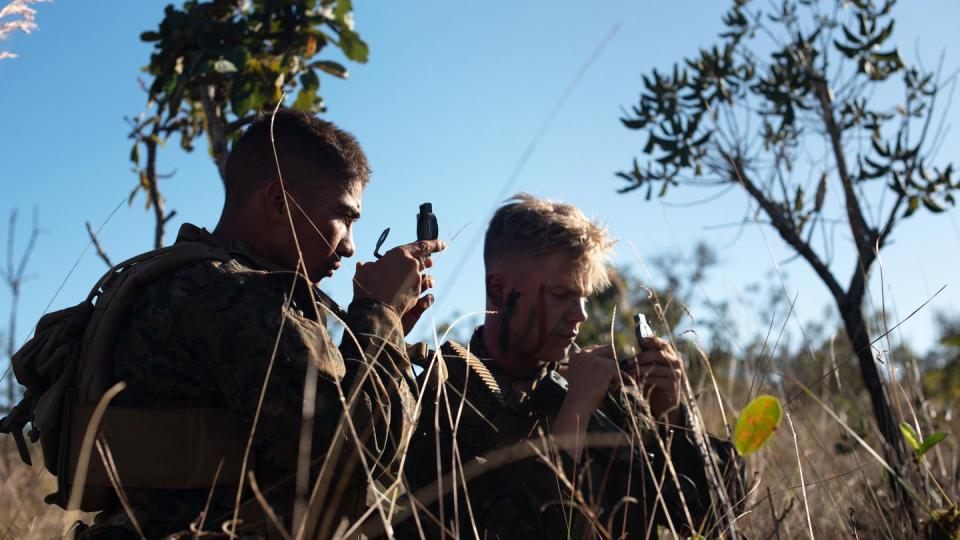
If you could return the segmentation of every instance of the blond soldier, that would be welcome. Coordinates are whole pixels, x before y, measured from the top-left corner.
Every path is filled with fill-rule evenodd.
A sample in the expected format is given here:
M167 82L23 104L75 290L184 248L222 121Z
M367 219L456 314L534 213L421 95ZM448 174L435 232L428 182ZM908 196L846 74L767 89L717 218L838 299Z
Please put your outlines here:
M441 390L435 385L437 369L420 375L425 394L417 432L410 448L405 473L418 515L402 526L401 535L439 537L442 533L484 538L588 538L602 536L644 538L652 525L673 525L678 532L695 528L709 534L711 501L702 458L688 435L686 414L678 399L683 362L668 342L652 336L640 344L642 352L618 364L610 348L595 345L575 350L579 327L586 319L585 302L592 293L608 284L607 258L612 244L604 229L589 220L575 207L520 193L495 213L487 230L484 251L488 314L466 347L450 342L441 347L446 381ZM654 479L662 481L665 459L654 443L655 432L640 434L633 440L648 447L643 450L590 448L591 436L610 436L631 433L621 393L611 391L621 380L646 398L653 421L662 436L671 436L670 455L678 478L664 483L659 504ZM553 437L558 446L552 466L541 456L529 456L530 441L539 445L540 435ZM713 440L725 469L735 456L729 445Z

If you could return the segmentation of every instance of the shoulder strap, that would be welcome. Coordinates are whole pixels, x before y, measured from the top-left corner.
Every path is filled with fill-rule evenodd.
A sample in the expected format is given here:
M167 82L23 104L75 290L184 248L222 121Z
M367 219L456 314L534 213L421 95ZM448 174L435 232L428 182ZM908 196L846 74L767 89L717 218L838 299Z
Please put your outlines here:
M441 355L445 365L448 381L458 386L457 390L462 389L462 384L466 381L469 389L476 388L486 395L502 403L504 398L503 392L495 377L479 358L470 352L467 348L456 342L449 341L441 347ZM472 380L481 384L470 384Z
M217 246L191 242L183 242L142 254L116 265L100 279L88 296L89 301L96 301L90 320L84 335L81 350L81 360L76 382L76 399L82 403L95 404L108 388L112 371L112 361L111 354L119 325L127 317L130 306L146 285L185 265L203 260L226 261L231 258L229 252Z

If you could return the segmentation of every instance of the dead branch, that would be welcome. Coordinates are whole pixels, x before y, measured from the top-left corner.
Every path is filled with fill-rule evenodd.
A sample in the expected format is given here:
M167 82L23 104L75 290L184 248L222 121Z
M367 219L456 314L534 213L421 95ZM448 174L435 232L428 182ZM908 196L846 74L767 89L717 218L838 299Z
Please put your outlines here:
M0 277L10 291L11 299L11 305L9 315L6 349L6 355L9 361L12 357L16 349L16 326L21 289L22 285L26 279L26 270L40 234L38 209L34 207L31 232L25 248L18 258L15 245L18 211L15 209L11 211L8 230L6 261L5 267L0 272ZM6 390L6 407L12 407L15 399L15 386L13 378L8 378Z

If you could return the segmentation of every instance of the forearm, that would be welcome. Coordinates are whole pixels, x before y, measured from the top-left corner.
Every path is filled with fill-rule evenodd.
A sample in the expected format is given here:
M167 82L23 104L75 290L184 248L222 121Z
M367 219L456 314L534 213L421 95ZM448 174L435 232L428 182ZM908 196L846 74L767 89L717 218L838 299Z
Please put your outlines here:
M369 299L360 299L351 303L345 321L348 327L344 334L340 348L345 363L346 373L341 386L346 400L352 427L372 462L379 462L381 472L388 467L400 446L402 437L410 428L413 400L410 390L411 373L399 316L388 305Z
M578 462L583 452L583 446L587 430L593 410L587 405L569 393L567 398L563 402L554 421L551 432L558 446L572 458L574 462Z

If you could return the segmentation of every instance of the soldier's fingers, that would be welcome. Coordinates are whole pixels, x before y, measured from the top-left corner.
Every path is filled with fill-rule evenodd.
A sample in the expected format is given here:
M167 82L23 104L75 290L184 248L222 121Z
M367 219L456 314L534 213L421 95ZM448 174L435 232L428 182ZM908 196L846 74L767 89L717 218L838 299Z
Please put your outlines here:
M416 307L424 311L433 305L434 301L434 296L431 294L427 294L419 299Z
M671 380L675 380L679 378L679 373L669 368L662 366L651 366L653 367L639 368L633 372L629 372L632 378L638 382L642 382L657 378L670 378Z
M422 279L420 288L422 293L429 289L434 287L435 283L433 276L426 276Z
M682 359L672 351L643 351L634 357L637 364L659 364L670 365L678 368L682 367Z
M405 248L412 255L418 258L423 259L428 258L432 253L436 253L442 251L446 248L446 244L440 240L421 240L401 247Z
M657 337L647 337L641 339L640 345L642 349L646 351L653 350L664 350L669 348L670 346L669 342L661 338Z
M425 269L432 268L433 264L433 262L431 258L428 257L426 258L421 259L422 269Z

